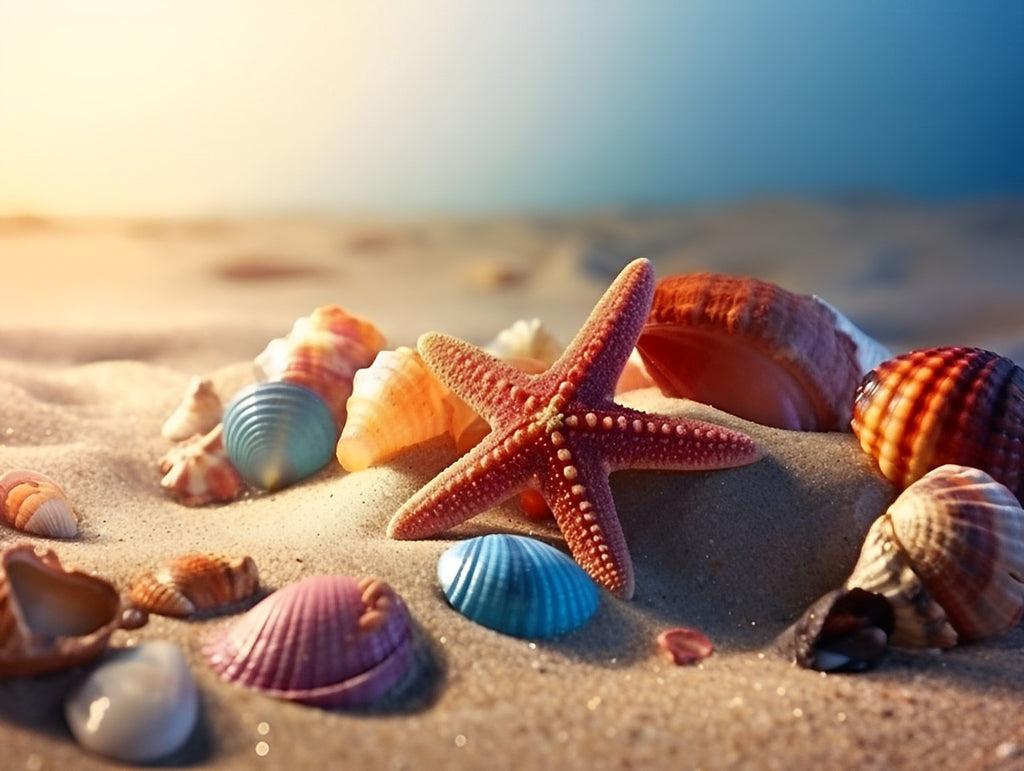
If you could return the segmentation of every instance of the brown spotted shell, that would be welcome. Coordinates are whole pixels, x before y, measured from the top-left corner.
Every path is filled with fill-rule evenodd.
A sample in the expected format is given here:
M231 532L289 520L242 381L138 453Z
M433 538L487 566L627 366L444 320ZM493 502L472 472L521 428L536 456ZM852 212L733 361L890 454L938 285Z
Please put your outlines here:
M186 554L170 560L156 569L138 576L131 584L130 599L135 605L152 613L175 617L184 617L197 612L235 604L254 595L259 587L258 569L251 557L232 557L216 554Z
M38 472L22 469L7 471L0 478L0 519L9 526L33 535L55 538L74 538L78 532L77 519L65 494L54 480Z
M796 294L760 279L701 272L667 277L658 282L649 316L636 345L650 376L666 395L696 400L764 425L796 430L846 430L853 394L864 373L887 353L828 304L812 296Z
M883 362L868 374L856 392L851 426L863 449L876 459L883 475L903 489L932 469L950 463L980 468L1013 491L1019 499L1024 495L1024 372L1009 359L987 350L964 347L938 347L910 352Z

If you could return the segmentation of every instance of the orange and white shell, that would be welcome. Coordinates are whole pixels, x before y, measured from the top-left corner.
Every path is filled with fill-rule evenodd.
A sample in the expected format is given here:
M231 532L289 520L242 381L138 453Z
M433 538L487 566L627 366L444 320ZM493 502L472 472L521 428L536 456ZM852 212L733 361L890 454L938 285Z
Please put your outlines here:
M149 612L172 617L184 617L197 612L235 604L254 595L259 588L258 569L251 557L232 557L216 554L186 554L170 560L153 571L142 574L133 580L130 591L130 599L137 606Z
M113 632L119 628L134 629L146 623L147 615L124 602L115 588L107 580L78 571L66 569L53 551L37 549L30 544L20 544L6 548L0 556L0 677L29 675L69 668L97 657L104 651Z
M211 380L196 376L191 379L183 400L175 409L162 426L162 436L176 442L185 440L197 434L206 434L219 423L223 412L223 406Z
M346 403L352 392L353 377L358 370L368 366L385 343L385 338L373 323L349 313L336 304L316 308L309 316L298 319L288 335L271 341L255 359L256 368L266 380L278 380L306 386L318 394L327 402L339 431L346 421Z
M979 348L952 346L912 351L881 363L864 378L856 393L851 426L863 449L876 460L883 475L903 489L932 469L949 462L981 469L1012 490L1019 500L1024 494L1024 371L1007 358Z
M854 391L867 369L888 352L827 304L811 296L794 294L768 281L703 272L666 277L657 283L650 314L636 345L652 379L666 395L696 400L758 423L786 429L826 431L847 429Z
M38 472L16 468L0 476L0 514L4 523L11 527L33 535L55 538L74 538L78 533L77 518L64 492L54 480Z
M906 489L870 529L857 563L845 586L882 594L891 602L897 618L891 640L896 646L949 647L956 643L980 640L1006 632L1018 623L1024 610L1024 509L1010 490L979 469L947 464L931 471Z
M186 506L199 506L214 502L228 502L236 499L245 489L245 482L228 458L223 442L223 425L218 423L210 432L178 444L166 453L160 461L159 467L162 474L161 487L174 499Z

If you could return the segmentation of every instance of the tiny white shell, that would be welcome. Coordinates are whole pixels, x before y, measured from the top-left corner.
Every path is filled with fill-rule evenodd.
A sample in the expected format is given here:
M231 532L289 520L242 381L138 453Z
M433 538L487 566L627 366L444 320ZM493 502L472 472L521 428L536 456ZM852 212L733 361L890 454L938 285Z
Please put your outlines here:
M221 400L214 388L212 381L196 376L191 379L184 399L166 420L162 428L162 435L169 440L176 442L184 441L197 434L206 434L219 423L223 409Z

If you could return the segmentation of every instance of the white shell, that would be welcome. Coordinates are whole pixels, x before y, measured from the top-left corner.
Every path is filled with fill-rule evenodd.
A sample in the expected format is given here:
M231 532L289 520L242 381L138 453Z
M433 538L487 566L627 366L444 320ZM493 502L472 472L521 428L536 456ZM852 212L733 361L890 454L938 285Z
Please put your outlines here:
M196 376L191 379L184 399L167 419L162 428L162 436L175 442L183 441L197 434L207 434L220 422L223 406L220 398L214 388L212 381Z

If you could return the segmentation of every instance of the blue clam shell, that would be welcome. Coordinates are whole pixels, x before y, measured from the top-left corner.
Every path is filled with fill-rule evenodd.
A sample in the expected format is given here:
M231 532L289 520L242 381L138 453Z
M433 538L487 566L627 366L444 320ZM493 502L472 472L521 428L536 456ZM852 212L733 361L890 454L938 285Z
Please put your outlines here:
M525 638L550 638L572 631L586 622L598 608L599 594L596 584L570 557L553 547L528 537L503 534L489 534L460 542L443 552L438 563L438 577L443 591L452 606L473 621L502 633Z
M242 477L251 485L268 490L280 489L314 473L326 465L334 456L338 432L328 406L320 396L306 387L282 381L257 383L240 391L226 408L223 418L224 445L229 458Z

